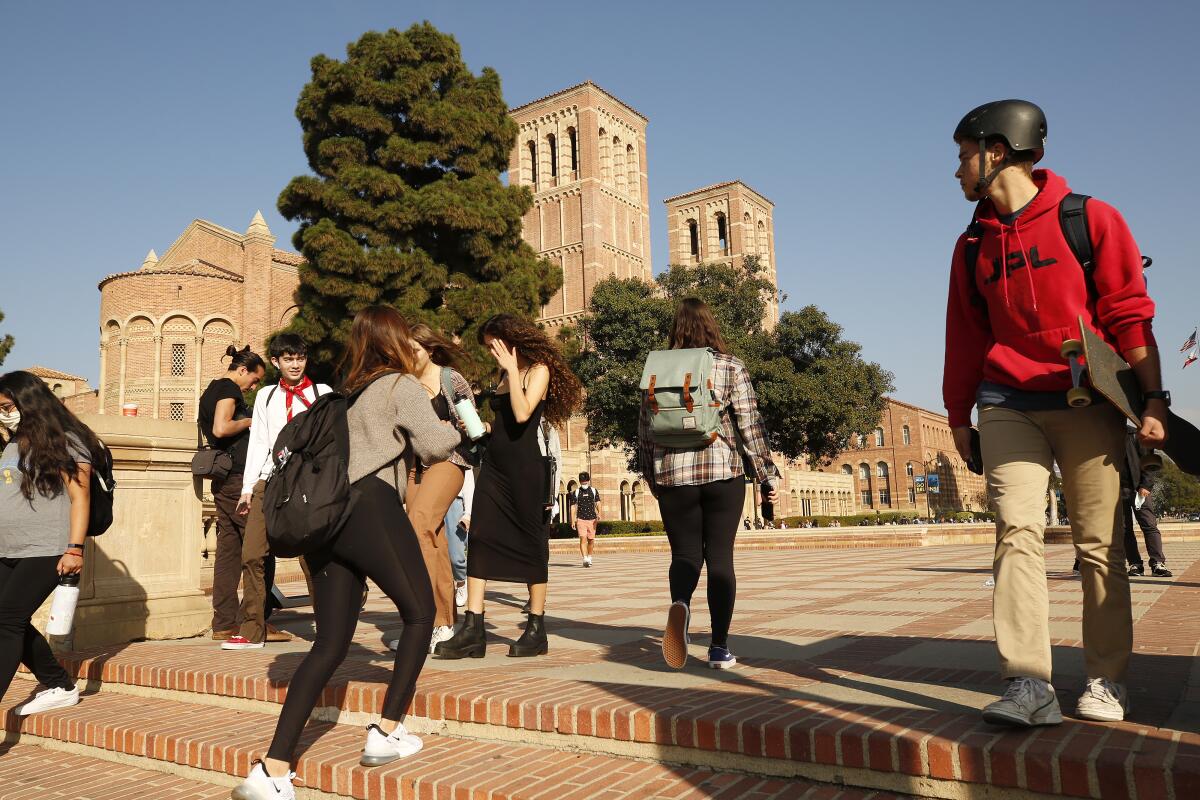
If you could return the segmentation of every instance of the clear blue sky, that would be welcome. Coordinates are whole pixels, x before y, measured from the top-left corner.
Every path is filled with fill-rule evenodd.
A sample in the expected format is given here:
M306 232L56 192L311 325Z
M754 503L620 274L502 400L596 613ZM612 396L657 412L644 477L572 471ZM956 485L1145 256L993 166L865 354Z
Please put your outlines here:
M150 247L162 252L194 217L243 231L258 208L286 248L293 228L275 209L276 196L291 177L307 170L293 106L316 52L343 57L346 44L368 29L403 28L424 18L456 36L471 68L496 67L511 106L591 78L649 117L648 149L653 257L656 272L667 266L663 198L710 183L739 177L774 201L779 275L791 308L817 303L863 345L865 354L895 372L898 398L939 409L943 320L950 249L972 212L953 179L956 151L949 135L962 113L980 102L1017 95L1041 103L1050 118L1046 165L1064 174L1074 189L1106 199L1123 211L1144 252L1155 257L1150 290L1159 304L1158 332L1177 406L1200 418L1200 363L1180 374L1176 349L1196 323L1195 138L1200 131L1200 67L1195 57L1200 4L845 2L443 2L4 3L0 40L0 230L2 331L18 338L6 368L39 364L97 378L98 280L108 273L138 268Z

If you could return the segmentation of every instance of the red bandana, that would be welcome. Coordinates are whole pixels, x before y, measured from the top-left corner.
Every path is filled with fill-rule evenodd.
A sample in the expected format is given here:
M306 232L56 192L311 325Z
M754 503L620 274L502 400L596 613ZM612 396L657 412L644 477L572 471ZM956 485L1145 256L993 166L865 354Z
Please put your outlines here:
M293 398L299 399L306 409L310 408L313 403L304 396L304 390L313 386L312 382L306 374L300 383L294 387L290 386L285 382L281 380L279 384L280 388L284 391L287 416L287 421L291 422L293 415Z

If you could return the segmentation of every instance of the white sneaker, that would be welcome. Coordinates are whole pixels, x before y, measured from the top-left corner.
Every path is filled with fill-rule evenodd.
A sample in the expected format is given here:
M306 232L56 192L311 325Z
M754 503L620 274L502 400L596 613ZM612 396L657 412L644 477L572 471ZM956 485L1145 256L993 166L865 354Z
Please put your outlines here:
M434 628L429 647L429 653L433 653L437 643L451 639L455 632L453 626L438 626Z
M367 727L367 740L360 759L360 765L369 767L380 766L396 760L414 755L422 749L423 744L420 738L407 732L402 722L390 735L385 735L378 725L372 724Z
M265 647L265 641L253 642L240 635L234 635L221 644L221 649L226 650L236 650L261 649Z
M1077 702L1077 714L1080 718L1096 721L1108 721L1113 722L1122 721L1128 713L1130 706L1126 686L1104 678L1088 678L1085 689Z
M1051 684L1043 680L1030 677L1018 677L1011 680L1003 696L998 700L986 706L982 713L984 721L996 725L1004 725L1024 727L1060 724L1063 719L1056 695Z
M284 777L274 778L268 775L262 762L255 761L249 774L242 784L234 789L231 796L234 800L295 800L295 791L292 781L297 775L293 772L288 772Z
M592 557L588 556L583 558L583 567L587 568L592 566Z
M18 716L23 716L73 706L79 703L80 699L78 686L69 690L60 688L47 689L37 693L34 698L13 708L13 713Z
M467 602L467 590L466 581L456 586L455 595L455 602L457 607L461 608L466 606Z

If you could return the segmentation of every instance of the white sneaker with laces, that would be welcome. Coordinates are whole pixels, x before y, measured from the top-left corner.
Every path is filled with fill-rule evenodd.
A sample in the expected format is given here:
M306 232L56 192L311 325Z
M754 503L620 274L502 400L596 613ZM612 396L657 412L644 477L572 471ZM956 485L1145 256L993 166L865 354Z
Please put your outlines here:
M79 703L80 699L79 691L76 686L69 690L61 688L46 689L37 693L34 698L13 708L13 713L18 716L23 716L73 706Z
M455 602L457 607L461 608L466 606L467 602L467 590L466 583L464 582L461 584L456 586L455 595Z
M1114 722L1122 721L1128 713L1130 707L1128 693L1124 685L1104 678L1088 678L1085 689L1077 702L1077 715L1083 719Z
M295 791L292 781L297 775L293 772L288 772L284 777L274 778L268 775L262 762L256 759L247 778L237 787L233 791L231 797L235 800L295 800Z
M422 749L424 742L418 737L409 733L401 722L390 735L385 735L378 725L372 724L367 727L367 740L360 759L360 765L369 767L380 766L396 760L414 755Z
M1024 727L1060 724L1063 719L1056 695L1051 684L1040 679L1029 677L1018 677L1011 680L1003 696L998 700L985 707L982 714L984 721L992 724Z
M433 653L436 646L440 642L448 640L453 637L455 632L453 626L438 626L434 628L429 647L429 653Z

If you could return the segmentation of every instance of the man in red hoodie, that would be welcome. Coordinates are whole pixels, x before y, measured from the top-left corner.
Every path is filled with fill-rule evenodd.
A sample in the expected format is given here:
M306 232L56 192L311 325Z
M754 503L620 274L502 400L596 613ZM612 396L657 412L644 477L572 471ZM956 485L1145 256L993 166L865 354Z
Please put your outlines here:
M1086 201L1087 228L1093 252L1089 271L1078 261L1064 235L1059 206L1071 190L1059 175L1033 167L1043 154L1047 126L1042 110L1028 101L1008 100L985 104L967 114L955 131L959 163L956 175L968 200L977 202L976 221L957 241L951 266L943 392L956 447L963 460L971 461L971 410L978 405L980 441L990 500L996 513L994 624L1003 677L1010 682L1004 696L982 712L986 722L1023 726L1055 724L1063 719L1053 687L1043 540L1047 484L1055 461L1059 465L1084 587L1083 636L1088 681L1077 707L1079 717L1118 722L1127 713L1126 671L1133 644L1129 578L1124 567L1120 490L1126 420L1112 405L1098 401L1083 409L1069 408L1065 395L1071 384L1069 368L1060 355L1061 342L1078 336L1077 317L1116 348L1135 369L1147 404L1138 439L1151 448L1164 442L1169 395L1162 391L1158 354L1151 327L1155 307L1147 295L1139 250L1119 212L1097 199Z

